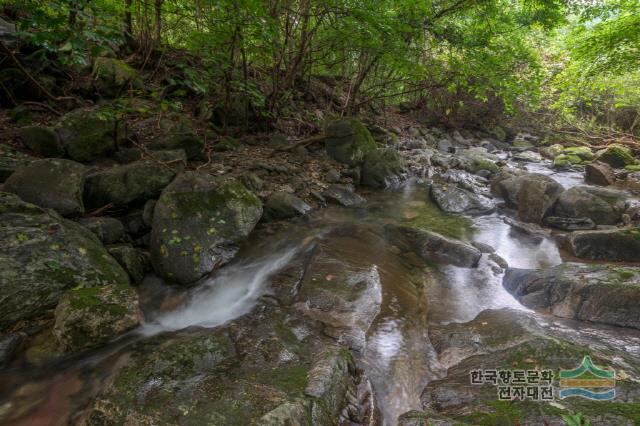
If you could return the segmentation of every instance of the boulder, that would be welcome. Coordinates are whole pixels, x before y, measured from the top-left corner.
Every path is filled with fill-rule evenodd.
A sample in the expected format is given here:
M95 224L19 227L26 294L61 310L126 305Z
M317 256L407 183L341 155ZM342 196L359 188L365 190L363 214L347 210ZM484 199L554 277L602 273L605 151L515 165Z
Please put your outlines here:
M61 298L55 310L55 322L53 333L60 348L66 352L76 352L97 347L107 343L116 337L140 324L141 316L138 306L138 297L135 290L128 285L111 285L72 289L67 291Z
M262 206L260 200L236 180L220 178L197 172L185 172L177 177L162 193L155 207L151 237L151 253L154 270L162 277L181 284L192 283L217 267L229 261L238 250L238 244L248 236L262 215Z
M8 177L18 169L23 167L38 159L29 155L25 154L6 144L0 144L0 183L5 182Z
M613 143L609 145L606 149L598 152L596 157L597 161L608 164L614 168L624 168L624 167L635 163L635 159L630 149L622 145Z
M572 233L569 242L574 255L581 258L610 261L640 261L640 229L636 228L625 228L621 229L602 230L584 231L577 231Z
M0 369L4 369L9 366L17 353L22 349L27 338L27 334L23 332L18 332L16 333L11 333L0 337Z
M143 82L139 79L137 71L122 61L114 58L104 57L97 57L94 62L92 75L93 79L93 84L97 91L104 97L113 98L118 97L125 90L129 87L140 89L144 87Z
M82 197L85 181L86 168L81 164L66 159L45 159L35 161L13 173L6 181L4 185L4 191L17 194L23 200L37 205L43 208L50 208L65 216L72 216L84 213L84 206Z
M614 184L616 179L615 174L611 166L606 163L600 162L593 162L586 165L585 168L585 182L597 185L604 186L608 186Z
M118 147L123 145L127 137L127 130L124 122L120 121L108 106L88 109L78 109L68 113L60 119L55 128L61 142L70 158L79 162L88 162L114 153Z
M65 155L65 150L54 128L43 126L31 126L20 129L20 137L27 148L39 155L46 157L63 158Z
M297 216L301 216L309 212L311 208L309 205L295 195L282 191L278 191L270 195L267 199L264 206L263 220L268 221L272 221L292 218Z
M188 159L198 159L203 156L204 145L204 141L192 132L187 132L185 133L170 133L155 140L147 145L148 148L154 150L176 150L183 149Z
M142 252L128 244L119 244L117 245L112 245L107 247L107 250L112 257L117 260L122 267L128 274L131 279L132 283L137 284L141 283L144 277L146 270L145 259Z
M525 222L540 223L547 213L553 206L560 195L565 190L562 186L550 177L544 175L532 173L514 178L519 181L516 183L517 191L517 207L519 219Z
M625 327L640 328L640 267L620 267L609 265L581 264L566 263L547 269L540 270L520 269L508 269L504 277L503 285L515 298L528 308L548 311L557 316Z
M491 174L497 173L501 168L496 163L500 160L496 155L490 154L484 147L474 147L461 150L456 157L460 162L459 168L475 174L485 171Z
M180 164L169 166L149 160L141 160L129 164L116 166L90 174L86 178L84 197L85 205L89 208L99 208L111 203L115 206L120 207L135 202L142 202L159 196L162 191L174 178L182 168Z
M432 198L441 210L450 213L481 214L489 213L496 209L493 200L483 195L475 194L454 184L432 184L430 193Z
M0 305L4 307L0 312L0 330L15 326L18 322L48 315L57 304L59 299L66 289L79 287L89 287L110 284L129 284L127 274L107 252L94 235L76 223L65 220L53 213L21 200L13 194L0 193L0 290Z
M575 186L561 193L553 210L553 215L568 218L589 218L595 223L601 225L612 225L618 223L626 208L626 200L627 196L624 192L610 189L587 186Z
M385 226L385 236L390 242L406 250L410 250L427 262L430 263L445 264L468 268L477 267L479 261L482 254L479 250L471 245L455 239L445 237L437 233L414 228L406 226L399 226L390 224Z
M553 144L553 145L546 147L544 147L540 149L540 153L543 157L547 159L552 160L563 152L564 148L564 146L560 144Z
M330 122L327 126L325 132L326 137L325 142L325 148L329 156L338 162L353 166L361 164L364 160L366 154L376 149L376 144L372 136L366 127L358 119L340 119Z
M532 151L525 151L523 152L515 153L512 158L517 161L526 162L531 162L538 163L543 161L543 159L542 155L536 152Z
M404 171L404 162L398 152L391 148L384 148L368 152L365 156L362 168L361 185L373 188L385 188L395 182L399 181L401 173Z
M107 217L89 217L80 219L78 222L97 236L100 241L104 244L112 244L121 240L124 238L125 232L124 226L121 221L115 218Z
M553 216L549 216L544 219L545 224L551 227L567 231L586 230L591 230L596 229L596 225L592 219L588 218L570 218Z
M329 202L347 207L359 206L367 202L365 199L356 193L350 188L346 186L333 184L322 192L322 197Z

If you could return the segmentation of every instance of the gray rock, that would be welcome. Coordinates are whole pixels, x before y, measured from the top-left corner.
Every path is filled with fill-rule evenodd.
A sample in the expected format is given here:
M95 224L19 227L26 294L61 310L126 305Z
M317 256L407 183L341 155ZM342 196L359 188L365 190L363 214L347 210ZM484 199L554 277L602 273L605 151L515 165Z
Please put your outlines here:
M70 160L58 159L46 159L33 162L26 166L19 169L8 178L4 185L4 191L16 194L25 201L32 203L44 208L50 208L65 216L78 215L84 213L84 207L82 197L85 181L85 175L86 169L83 165Z
M145 259L142 253L137 249L127 244L118 244L118 245L107 246L107 250L112 257L117 260L122 267L128 274L131 279L132 283L137 284L143 281L146 270Z
M625 192L604 188L585 186L576 186L565 191L560 195L554 208L553 214L560 217L575 218L588 218L598 225L612 225L618 223L626 208L626 200L627 196Z
M104 244L112 244L123 239L125 231L124 226L120 220L109 217L92 217L90 218L83 218L77 221L97 236L100 241Z
M260 200L236 180L219 178L196 172L185 172L177 177L162 193L155 207L150 247L153 266L157 274L169 280L182 284L192 283L231 259L238 250L238 244L247 237L261 217L262 207Z
M148 200L145 204L143 208L142 219L145 225L146 225L150 228L152 226L155 207L157 200Z
M159 196L161 192L174 178L181 167L174 168L148 160L144 160L117 166L90 174L86 178L84 197L85 205L89 208L99 208L109 204L120 207L135 202L145 201Z
M51 157L62 158L65 154L64 148L57 134L53 128L42 126L31 126L20 129L20 136L25 146L39 155L46 157Z
M441 210L450 213L481 214L489 213L495 210L495 204L492 199L481 195L475 194L454 184L453 185L439 184L434 183L431 187L430 193L432 198Z
M596 162L598 161L587 164L585 167L585 182L597 185L606 186L614 184L616 180L615 174L611 166L606 163Z
M623 228L621 229L585 231L576 231L572 233L569 242L574 255L580 258L611 261L640 261L640 228Z
M367 128L359 121L355 119L339 119L329 123L325 131L326 136L325 143L325 148L330 157L337 161L351 166L355 166L362 163L366 154L376 149L376 143Z
M493 193L503 198L508 206L517 207L519 219L525 222L540 223L554 205L556 201L564 189L561 185L551 178L544 175L533 173L518 174L506 172L496 178L492 183L492 189Z
M254 173L248 172L250 173L246 173L240 177L240 181L242 182L245 187L252 191L257 191L255 192L261 191L264 187L264 182L259 176Z
M8 177L18 169L23 167L38 159L29 155L25 154L6 144L0 144L0 183L5 182Z
M263 220L268 221L272 221L292 218L297 216L301 216L307 213L311 210L310 206L295 195L281 191L272 193L267 199L264 206Z
M387 148L372 151L366 154L362 168L361 185L375 188L385 188L400 181L400 176L404 171L404 161L395 149Z
M567 263L546 270L508 269L503 280L504 287L525 306L532 309L542 309L560 317L597 322L626 327L640 328L640 267L619 267L608 265L596 265Z
M347 207L357 206L366 203L366 200L362 197L354 192L351 188L341 185L331 185L321 193L322 197L329 202Z
M70 288L79 288L111 284L129 284L127 274L107 252L94 235L76 223L62 219L57 215L21 200L13 194L0 193L0 279L0 305L4 307L0 312L0 331L13 326L19 322L49 315L63 293Z
M330 169L326 174L325 179L327 183L336 183L340 182L341 179L341 175L339 171L335 169Z
M184 150L188 159L191 160L201 158L203 154L204 146L204 141L194 133L188 132L186 133L170 133L153 141L147 145L148 148L154 150Z
M461 267L477 267L481 254L480 250L472 246L461 241L445 237L437 233L409 227L393 225L390 224L385 226L385 235L390 242L412 251L427 262L433 262L443 264L448 264Z
M596 229L596 224L589 218L566 218L554 216L549 216L544 219L545 224L554 228L563 230L567 231L586 230L591 230Z

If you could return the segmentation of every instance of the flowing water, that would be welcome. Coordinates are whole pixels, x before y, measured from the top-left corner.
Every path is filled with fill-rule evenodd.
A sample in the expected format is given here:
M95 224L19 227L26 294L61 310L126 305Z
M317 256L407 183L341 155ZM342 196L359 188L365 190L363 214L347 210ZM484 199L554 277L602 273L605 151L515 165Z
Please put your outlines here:
M385 424L393 425L400 414L412 409L420 409L420 395L427 381L442 376L444 371L436 359L428 337L428 325L470 321L484 309L507 307L526 310L505 291L501 285L503 275L485 255L476 269L428 266L418 259L401 254L385 240L383 226L389 223L401 223L432 230L449 236L488 244L514 268L547 268L562 262L558 249L551 239L532 239L512 231L501 213L471 218L446 214L430 203L426 187L418 182L411 182L401 190L366 194L368 201L366 207L351 209L331 207L317 211L308 219L268 234L259 234L241 251L236 260L196 287L186 292L149 279L140 289L141 303L145 312L145 324L102 350L83 358L69 359L34 368L16 369L0 374L0 391L4 402L0 404L0 415L9 411L16 424L49 424L44 419L73 419L72 413L88 402L100 382L127 352L130 343L161 333L169 340L173 333L190 326L215 327L250 312L260 298L268 292L269 278L288 264L311 238L321 239L324 249L353 264L376 265L382 284L382 301L379 313L367 333L365 349L358 356L358 362L370 378ZM614 345L624 345L629 352L640 352L640 342L636 335L624 336L618 341L603 327L587 327L567 322L544 320L551 331L563 328L579 334L586 344L605 337ZM567 187L582 180L577 174L553 175ZM541 165L531 165L531 171L549 171Z

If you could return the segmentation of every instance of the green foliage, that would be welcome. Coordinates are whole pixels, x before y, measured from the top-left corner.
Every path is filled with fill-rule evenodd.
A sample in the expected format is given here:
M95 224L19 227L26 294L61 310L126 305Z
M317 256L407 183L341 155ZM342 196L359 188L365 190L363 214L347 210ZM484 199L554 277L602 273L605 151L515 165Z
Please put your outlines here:
M578 413L571 415L561 415L562 420L566 423L567 426L591 426L591 422L586 418L584 418L582 413L578 412Z

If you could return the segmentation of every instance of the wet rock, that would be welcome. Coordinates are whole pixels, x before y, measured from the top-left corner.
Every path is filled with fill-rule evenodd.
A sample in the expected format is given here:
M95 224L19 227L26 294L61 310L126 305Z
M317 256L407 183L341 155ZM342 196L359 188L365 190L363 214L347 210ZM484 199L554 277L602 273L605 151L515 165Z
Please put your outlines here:
M84 207L82 197L85 181L86 168L81 164L69 160L59 159L46 159L33 162L13 173L6 181L4 185L4 191L17 194L23 200L37 205L44 208L50 208L65 216L78 215L84 213Z
M107 384L93 400L87 412L87 425L134 422L138 424L205 424L238 426L250 424L263 425L325 425L341 424L350 405L349 401L356 392L356 374L351 355L348 350L336 347L297 315L289 315L277 309L260 307L248 316L216 329L198 329L179 333L170 338L159 336L136 343L131 349L131 355L118 366ZM298 339L293 330L306 328L312 334Z
M541 242L545 237L549 237L549 232L536 224L522 222L511 218L505 217L504 222L510 225L513 230L532 239L537 242Z
M25 146L37 154L47 157L61 158L65 156L65 150L57 134L53 128L42 126L30 126L20 129L20 136Z
M113 153L118 147L123 145L127 137L127 129L123 122L119 121L109 109L109 106L96 108L75 110L65 115L56 126L56 131L69 157L77 162L88 162Z
M139 202L158 197L163 189L173 180L180 168L174 168L163 165L150 160L144 160L117 166L90 174L86 177L84 200L87 208L99 208L109 204L119 207L135 202Z
M372 136L365 126L358 119L339 119L329 123L325 131L326 136L325 143L325 148L330 157L337 161L351 166L355 166L362 163L367 153L375 150L377 146Z
M19 332L17 333L11 333L0 337L0 370L8 367L15 356L22 348L24 344L27 337L26 333Z
M310 206L302 200L294 195L289 193L280 191L274 193L267 198L264 207L263 220L268 221L272 221L292 218L297 216L301 216L307 213L311 210Z
M439 208L446 212L451 213L480 214L484 214L492 212L495 208L494 202L489 198L482 195L475 194L467 190L460 188L456 185L446 185L433 183L430 193L432 198Z
M611 261L640 261L640 228L624 228L622 229L599 230L589 231L579 231L573 232L570 238L570 246L575 256L582 258Z
M375 188L385 188L400 180L400 176L404 170L404 161L395 149L385 148L368 152L365 156L362 168L361 185Z
M553 215L561 217L576 218L588 218L598 225L612 225L618 223L626 208L626 200L627 196L624 192L605 188L585 186L576 186L565 191L559 196L553 211Z
M111 98L117 97L121 94L129 87L140 89L144 87L143 83L138 77L138 72L122 61L114 58L104 57L97 57L94 62L92 75L93 79L93 84L97 91L103 96Z
M462 150L457 157L461 163L461 168L471 173L477 173L481 171L487 171L491 174L497 173L500 168L496 163L499 159L498 157L488 152L485 148L479 147L473 147Z
M328 201L328 202L348 207L356 206L364 204L366 201L364 198L357 194L350 188L346 186L340 185L331 185L321 193L322 197Z
M624 167L635 163L635 159L630 149L621 144L609 144L607 148L597 153L597 161L608 164L614 168L624 168Z
M147 268L145 264L145 258L139 250L127 244L120 244L118 245L112 245L107 247L107 250L112 257L117 260L122 267L128 274L131 279L132 283L138 284L142 282Z
M616 180L615 174L611 166L605 163L601 162L593 162L586 165L585 168L585 182L597 185L606 186L614 184Z
M18 169L26 166L32 162L38 160L38 159L18 151L14 148L5 144L0 144L0 183L5 182L8 177Z
M527 174L511 175L506 174L497 179L492 186L495 193L504 198L508 205L517 207L519 219L525 222L540 223L549 210L553 207L557 199L564 190L562 186L550 177L544 175L533 173L525 173Z
M504 278L503 285L515 298L528 308L547 310L553 314L560 317L597 322L626 327L640 328L640 268L632 267L617 267L609 265L596 265L568 263L544 270L508 269Z
M547 225L557 229L568 231L585 230L591 230L596 229L596 225L591 218L569 218L553 216L548 216L550 217L546 217L544 221Z
M483 253L494 253L495 251L493 247L487 244L477 241L473 241L472 240L471 245L479 250Z
M517 161L538 163L543 161L543 157L538 153L533 151L526 151L522 152L516 153L513 155L513 159Z
M141 317L138 307L138 299L135 290L127 285L107 285L103 286L72 289L66 292L61 298L55 310L55 322L53 333L61 349L67 352L75 352L101 346L123 333L139 325Z
M0 193L0 287L2 291L0 295L0 305L4 307L0 312L0 330L12 326L21 321L48 315L66 289L107 284L128 284L127 274L107 252L94 235L76 223L65 220L50 212L23 201L13 194Z
M472 246L461 241L448 238L434 232L422 230L405 226L390 225L385 225L385 234L388 240L392 243L406 248L412 251L427 262L446 264L462 267L477 267L481 255L481 251Z
M324 324L326 328L325 332L336 339L341 343L360 350L364 349L366 333L374 319L379 312L382 299L382 292L379 274L375 265L366 266L354 265L323 250L313 251L313 257L309 260L297 293L294 300L294 307L307 316Z
M97 236L100 241L104 244L112 244L123 239L125 231L124 226L120 220L109 217L92 217L90 218L81 218L78 222Z
M488 258L502 269L504 270L508 268L509 265L505 259L495 253L490 253L492 254L489 254Z
M152 262L156 273L172 281L182 284L192 283L218 266L227 262L236 254L238 243L248 236L262 215L262 206L260 200L236 180L219 178L196 172L185 172L177 177L162 193L155 208L151 238L151 248Z

